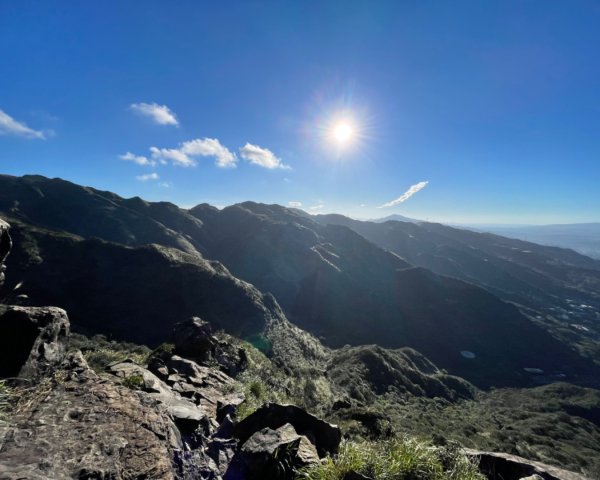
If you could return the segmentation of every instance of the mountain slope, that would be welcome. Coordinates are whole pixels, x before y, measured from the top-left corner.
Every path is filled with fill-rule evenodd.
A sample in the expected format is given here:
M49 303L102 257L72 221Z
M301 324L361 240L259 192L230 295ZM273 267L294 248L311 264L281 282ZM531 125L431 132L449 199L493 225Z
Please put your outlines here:
M411 263L430 269L435 272L464 280L478 285L506 300L520 304L538 322L558 337L600 362L600 262L570 250L539 245L489 234L485 234L429 223L416 224L392 221L381 224L353 220L340 215L322 215L314 218L321 223L347 226L379 246L397 254Z
M578 372L590 372L589 365L566 347L529 321L515 308L475 285L435 274L425 269L412 267L396 255L378 248L348 228L318 223L308 216L283 207L246 202L206 215L192 209L212 234L206 245L209 256L220 260L237 276L251 282L263 291L272 292L293 322L324 338L328 345L376 343L385 347L411 346L429 357L439 365L482 386L509 384L526 384L533 379L523 368L539 368L550 374L574 375ZM460 353L465 350L474 352L477 359L466 359Z
M97 237L107 241L133 246L155 243L176 248L189 253L201 252L202 225L199 220L176 206L167 202L149 203L137 197L124 199L113 193L100 191L89 187L84 187L59 179L49 179L43 176L31 175L20 177L0 175L0 212L33 225L64 231L85 237Z
M278 206L247 202L219 210L204 204L187 211L170 204L145 202L137 198L126 200L115 195L55 179L1 176L0 181L0 211L23 223L15 228L23 232L23 255L14 254L8 263L22 273L36 300L67 307L80 324L105 328L119 335L137 335L136 340L156 342L171 323L184 315L202 315L218 326L242 335L260 332L266 318L285 316L264 292L272 292L288 318L300 327L322 337L329 346L372 343L391 348L410 346L431 358L436 364L481 386L524 385L539 381L539 377L523 369L542 369L548 377L566 374L570 380L587 383L596 371L592 365L524 317L518 309L478 286L413 266L402 257L381 248L346 226L323 224L303 212ZM66 278L60 278L51 271L67 272ZM205 258L220 261L228 270ZM155 242L161 246L143 246Z

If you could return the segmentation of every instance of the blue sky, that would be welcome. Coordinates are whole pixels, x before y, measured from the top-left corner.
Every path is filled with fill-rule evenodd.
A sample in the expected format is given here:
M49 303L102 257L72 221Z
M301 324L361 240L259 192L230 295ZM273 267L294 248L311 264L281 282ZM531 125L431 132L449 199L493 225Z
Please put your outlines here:
M246 200L285 204L297 202L310 212L339 212L363 219L396 213L435 221L502 223L564 223L600 221L600 6L598 2L531 1L307 1L207 2L189 1L99 2L3 0L0 6L0 172L17 175L37 173L150 200L167 200L186 207L205 202L220 206ZM343 122L351 129L347 144L335 140L333 132ZM416 193L401 202L393 202L416 185Z

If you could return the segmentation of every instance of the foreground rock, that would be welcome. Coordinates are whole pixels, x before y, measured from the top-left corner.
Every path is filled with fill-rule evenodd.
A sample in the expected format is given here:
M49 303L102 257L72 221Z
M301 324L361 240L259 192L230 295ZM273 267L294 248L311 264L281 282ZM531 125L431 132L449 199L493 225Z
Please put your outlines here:
M543 480L587 480L584 476L552 466L537 462L528 460L518 456L502 453L481 451L477 450L467 449L466 454L479 462L479 470L491 480L501 479L506 480L538 480L541 478Z
M243 444L256 432L266 428L275 430L287 424L291 425L299 435L305 436L315 445L320 457L337 452L341 439L341 430L336 426L328 423L294 405L281 405L273 403L264 405L236 425L234 434Z
M65 311L55 307L29 307L0 305L0 378L18 378L22 381L35 382L61 364L64 358L69 330L69 322Z
M65 378L48 379L45 385L38 387L27 404L12 417L13 427L6 436L0 452L0 478L9 480L26 478L31 480L54 479L122 479L145 478L170 480L175 478L171 464L175 451L182 449L180 434L164 409L149 397L100 378L88 368L80 353L68 359Z
M267 427L253 434L244 444L241 449L241 455L249 478L285 478L286 473L291 475L295 469L319 462L319 457L315 447L306 436L298 435L292 424L288 423L275 430Z

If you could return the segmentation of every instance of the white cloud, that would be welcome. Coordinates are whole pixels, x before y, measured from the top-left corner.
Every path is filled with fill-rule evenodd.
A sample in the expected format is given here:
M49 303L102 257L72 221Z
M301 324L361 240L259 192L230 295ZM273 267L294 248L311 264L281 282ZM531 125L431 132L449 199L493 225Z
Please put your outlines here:
M145 182L151 180L157 180L160 178L158 174L154 172L152 173L146 174L138 176L136 176L136 179L140 181Z
M180 150L187 155L192 156L214 157L216 166L223 168L231 168L236 167L237 158L232 152L220 143L218 139L205 138L201 139L197 139L185 142L182 144Z
M321 210L326 206L321 202L316 205L312 206L308 208L311 211L317 211Z
M270 150L248 143L244 147L240 148L240 153L243 158L253 164L269 169L277 169L275 168L287 169L291 167L283 164L280 159L273 154Z
M160 105L156 103L135 103L130 105L130 108L137 113L151 118L156 124L163 125L179 125L176 115L165 105Z
M173 186L172 182L160 182L159 181L158 186L164 188L169 188Z
M152 166L156 165L156 161L151 160L144 156L138 156L130 152L126 153L118 156L120 159L126 161L130 161L139 165Z
M171 161L175 165L187 167L196 165L195 161L179 149L170 149L164 148L150 147L151 156L155 160L163 164L167 163L167 161Z
M43 139L45 140L50 132L46 132L32 129L22 122L16 120L2 110L0 108L0 135L13 135L31 139Z
M289 207L294 208L298 208L302 207L302 203L297 201L289 201L288 204Z
M392 207L401 203L405 201L425 187L428 183L428 181L423 181L411 186L403 195L396 199L386 203L376 208L383 208Z

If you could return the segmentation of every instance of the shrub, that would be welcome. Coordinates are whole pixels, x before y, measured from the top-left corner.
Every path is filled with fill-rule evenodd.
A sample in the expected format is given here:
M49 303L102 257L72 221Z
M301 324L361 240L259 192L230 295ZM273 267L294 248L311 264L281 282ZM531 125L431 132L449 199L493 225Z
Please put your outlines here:
M123 380L123 385L133 390L140 390L144 388L145 384L144 379L142 375L135 374L127 377Z
M377 480L481 480L485 478L478 471L476 465L465 456L455 444L443 447L435 447L412 438L405 437L379 442L344 442L340 447L340 451L336 456L325 459L322 463L305 468L298 475L297 479L312 480L342 480L347 473L352 471Z

